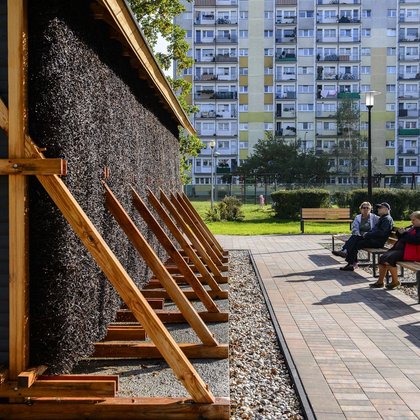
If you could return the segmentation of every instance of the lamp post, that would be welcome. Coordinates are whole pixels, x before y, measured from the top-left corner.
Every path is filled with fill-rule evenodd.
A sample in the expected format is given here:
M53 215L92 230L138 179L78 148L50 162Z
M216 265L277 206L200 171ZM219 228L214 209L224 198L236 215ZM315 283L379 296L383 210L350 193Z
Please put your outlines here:
M368 112L368 171L367 175L368 197L368 201L372 204L372 158L371 153L372 155L372 149L371 116L371 111L374 105L374 96L380 94L380 92L374 91L367 91L365 101Z
M210 140L209 144L211 151L211 210L213 210L214 206L214 151L216 143L214 140Z

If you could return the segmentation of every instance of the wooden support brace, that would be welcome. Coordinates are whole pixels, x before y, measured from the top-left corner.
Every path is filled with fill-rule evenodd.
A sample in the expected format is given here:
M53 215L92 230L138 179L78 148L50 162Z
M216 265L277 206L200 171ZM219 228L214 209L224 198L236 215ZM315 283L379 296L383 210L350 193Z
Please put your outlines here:
M42 375L47 369L48 367L44 365L40 365L40 366L35 367L22 372L18 375L18 387L21 388L27 388L31 387L33 383L37 380L38 376Z
M219 312L219 309L202 285L198 280L196 276L180 253L178 251L166 233L159 224L136 191L131 186L132 192L133 203L135 207L166 251L174 261L174 265L178 271L182 273L186 282L190 285L209 312ZM171 266L164 264L168 271Z
M113 419L136 420L195 420L199 419L216 420L229 420L230 412L230 403L228 398L216 398L213 404L196 404L185 398L120 398L82 399L52 399L32 400L31 405L23 404L9 404L2 406L2 414L4 418L17 420L40 419L56 419L65 420L84 419L107 420Z
M161 297L166 299L170 299L165 289L161 288L160 282L158 287L147 289L141 289L141 293L147 298L152 297ZM223 290L220 292L215 292L211 290L207 290L207 293L214 299L228 299L229 292L227 290ZM198 297L193 289L181 289L185 296L190 300L198 300Z
M223 248L208 227L204 222L197 211L194 207L191 202L188 198L185 193L181 193L179 194L183 199L183 201L187 207L189 207L192 213L195 214L195 217L198 222L202 224L203 227L207 230L208 234L212 237L214 242L218 247L222 253L222 255L227 257L229 254L229 252L223 249Z
M139 325L114 325L110 324L112 325L108 325L106 337L101 341L142 341L146 339L146 333L143 327Z
M112 284L122 299L133 312L137 320L141 323L152 340L163 354L166 361L180 380L195 401L201 403L214 403L214 397L202 379L188 360L140 292L135 284L92 223L74 198L61 179L57 175L48 176L36 175L38 179L55 203ZM44 158L30 138L26 136L25 147L26 157L33 157ZM4 113L7 109L4 104L0 104L0 113ZM2 114L0 121L7 120L7 115ZM34 384L29 390L33 390Z
M62 176L67 175L67 162L62 159L35 159L37 158L31 159L0 159L0 175L57 175Z
M162 358L161 354L154 344L149 342L102 342L98 343L95 343L95 350L92 357L97 358L125 358L148 359L158 359ZM202 344L178 343L178 344L181 349L189 359L226 359L229 355L229 350L228 345L208 346Z
M196 266L198 270L212 290L216 292L221 291L221 289L216 280L209 271L201 260L199 256L178 228L157 198L150 189L147 189L149 201L169 230L181 247Z
M105 197L106 205L131 242L153 272L159 279L163 286L168 292L174 302L178 307L181 313L203 343L209 345L218 345L217 341L203 321L198 315L195 309L190 302L183 294L181 290L164 266L132 220L120 204L106 183L103 182L105 190Z
M156 309L163 309L164 307L164 303L165 299L161 298L157 298L153 297L155 298L146 298L146 300L149 304L151 308ZM127 309L127 306L124 302L121 306L121 309Z

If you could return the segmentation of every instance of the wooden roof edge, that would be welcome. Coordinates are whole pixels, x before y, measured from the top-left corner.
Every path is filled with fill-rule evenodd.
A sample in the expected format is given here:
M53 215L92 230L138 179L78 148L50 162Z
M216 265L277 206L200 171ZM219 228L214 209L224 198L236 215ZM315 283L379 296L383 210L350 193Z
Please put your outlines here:
M133 13L126 0L96 0L106 8L123 35L133 53L140 63L142 67L161 94L166 103L172 111L174 116L189 134L196 135L196 131L186 113L183 109L169 83L163 71L157 62L151 49L147 42Z

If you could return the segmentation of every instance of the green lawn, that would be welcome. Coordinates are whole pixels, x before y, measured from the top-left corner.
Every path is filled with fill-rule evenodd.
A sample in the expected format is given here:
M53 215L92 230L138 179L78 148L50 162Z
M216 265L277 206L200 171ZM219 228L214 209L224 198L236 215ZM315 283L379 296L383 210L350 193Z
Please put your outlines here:
M274 213L269 204L262 209L258 205L246 204L241 207L245 215L245 220L241 222L230 222L226 221L218 222L206 222L207 225L214 234L233 235L258 235L281 234L300 234L300 221L281 220L274 218ZM312 234L350 233L349 223L311 223L305 222L305 233ZM210 202L205 202L193 201L192 203L203 219L205 218L205 213L210 207ZM396 225L402 225L407 224L407 221L398 222L397 220Z

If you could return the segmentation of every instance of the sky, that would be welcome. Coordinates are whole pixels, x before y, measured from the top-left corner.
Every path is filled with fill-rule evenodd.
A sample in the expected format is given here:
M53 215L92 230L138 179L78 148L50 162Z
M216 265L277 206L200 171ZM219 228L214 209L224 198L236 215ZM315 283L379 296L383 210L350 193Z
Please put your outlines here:
M167 51L167 47L168 43L162 38L161 39L159 36L158 41L155 49L157 53L158 52L166 53ZM173 76L173 68L172 64L169 70L164 71L166 75Z

